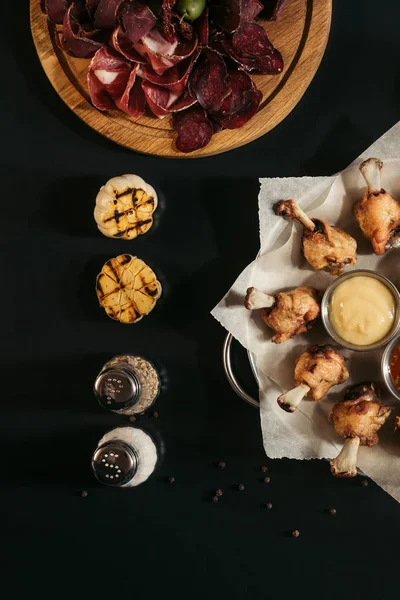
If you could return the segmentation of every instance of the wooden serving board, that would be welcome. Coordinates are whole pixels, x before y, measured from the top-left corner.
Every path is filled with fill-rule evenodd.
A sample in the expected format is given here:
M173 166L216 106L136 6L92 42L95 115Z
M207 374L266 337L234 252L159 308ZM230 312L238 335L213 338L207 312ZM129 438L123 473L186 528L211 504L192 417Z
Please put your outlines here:
M116 143L138 152L172 158L193 158L209 156L231 150L255 140L275 127L292 111L307 89L317 70L325 50L329 34L331 20L332 0L288 0L276 22L258 21L264 25L272 42L282 53L285 65L283 72L278 76L253 75L254 80L263 93L263 100L256 115L241 129L223 131L213 136L211 142L204 148L189 154L177 152L174 142L175 136L169 116L162 120L149 115L135 121L120 111L100 112L91 105L87 89L86 78L89 60L72 58L59 49L55 41L55 26L50 24L40 8L40 0L30 0L31 30L40 61L51 83L59 95L74 113L95 130Z

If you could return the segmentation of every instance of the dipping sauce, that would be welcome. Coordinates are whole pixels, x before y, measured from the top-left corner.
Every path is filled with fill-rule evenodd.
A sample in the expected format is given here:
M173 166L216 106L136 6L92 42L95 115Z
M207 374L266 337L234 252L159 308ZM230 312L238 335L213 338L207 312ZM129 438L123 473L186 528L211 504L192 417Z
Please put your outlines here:
M374 278L360 275L348 279L339 284L332 294L329 306L329 315L332 326L343 339L352 344L363 346L371 345L380 341L389 333L393 325L395 314L395 300L390 290L380 281Z
M400 389L400 345L397 345L394 349L391 355L389 364L391 376L394 383L396 387Z

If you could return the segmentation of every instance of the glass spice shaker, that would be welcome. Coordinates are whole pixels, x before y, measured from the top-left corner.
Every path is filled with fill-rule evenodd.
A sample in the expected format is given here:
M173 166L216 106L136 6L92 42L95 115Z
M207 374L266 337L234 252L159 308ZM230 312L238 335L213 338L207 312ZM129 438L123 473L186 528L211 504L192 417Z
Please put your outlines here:
M95 476L99 482L112 486L128 488L134 487L146 481L155 470L158 459L158 453L156 445L148 433L139 428L128 426L115 428L104 435L101 439L92 457L92 468Z
M130 354L117 355L106 363L97 377L94 386L94 393L101 406L119 414L130 415L142 413L151 407L159 395L160 389L160 379L156 370L150 362L141 357Z

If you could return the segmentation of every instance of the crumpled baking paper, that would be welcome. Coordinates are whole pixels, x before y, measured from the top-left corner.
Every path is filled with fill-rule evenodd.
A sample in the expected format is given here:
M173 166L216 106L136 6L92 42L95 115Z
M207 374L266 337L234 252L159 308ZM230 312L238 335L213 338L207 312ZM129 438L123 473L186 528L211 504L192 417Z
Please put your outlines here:
M212 315L247 349L253 353L257 367L260 391L260 412L264 446L267 455L272 458L286 457L295 459L332 458L338 454L343 442L336 434L327 418L334 403L342 398L343 391L348 385L368 380L381 381L380 361L383 350L361 353L342 350L349 360L350 379L343 385L334 387L326 398L317 403L305 398L294 414L285 413L275 401L281 392L294 386L293 375L295 360L308 345L332 342L320 322L310 331L282 344L271 344L272 331L262 323L259 311L249 312L242 306L247 287L254 286L272 294L283 289L306 284L324 290L334 278L327 273L314 271L303 258L300 251L301 225L287 222L274 214L271 206L280 199L294 199L313 217L319 217L348 231L358 241L358 262L354 268L367 268L379 271L400 287L399 250L394 250L381 257L375 256L368 241L362 235L352 213L353 204L361 197L365 189L365 183L358 169L359 164L368 157L376 156L384 161L382 186L400 199L400 147L400 121L340 174L329 177L314 177L262 179L259 199L260 239L260 255L239 276L229 291L214 309ZM400 414L400 403L385 391L382 400L392 407L392 415L380 431L381 443L373 448L360 447L357 466L400 503L400 433L394 433L393 426L394 414Z

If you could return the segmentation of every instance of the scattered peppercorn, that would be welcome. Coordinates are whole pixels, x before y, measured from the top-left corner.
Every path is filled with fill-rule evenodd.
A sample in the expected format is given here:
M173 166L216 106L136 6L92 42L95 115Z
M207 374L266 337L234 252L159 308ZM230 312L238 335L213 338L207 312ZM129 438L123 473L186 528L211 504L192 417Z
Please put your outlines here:
M271 478L269 477L265 477L264 480L265 483L269 484L271 482Z
M88 494L87 490L82 490L80 493L81 497L85 498L89 495Z
M171 484L175 483L175 477L171 476L169 476L167 481L169 481L167 482Z
M159 417L159 413L156 411L155 410L152 414L152 415L154 418L158 418Z
M362 483L361 481L362 486L367 487L368 485L368 481L364 479L363 481L362 479Z
M217 497L221 497L223 495L223 491L221 489L217 489L215 493L215 494Z
M269 510L271 510L273 505L271 504L273 503L268 503L265 505L265 509L266 508Z
M269 470L267 466L262 466L261 469L262 472L265 473L269 471L267 470Z
M214 503L218 503L219 499L217 496L213 496L212 501Z
M224 461L219 461L218 463L218 467L222 469L224 469L226 466L226 462Z
M292 536L297 538L297 536L298 538L300 534L299 530L293 530L292 532Z
M329 514L329 515L334 516L335 516L337 511L335 510L337 509L332 508L328 510Z
M129 421L133 423L136 421L136 417L133 415L129 417Z
M239 484L238 487L239 491L243 491L245 490L245 486L243 484Z

